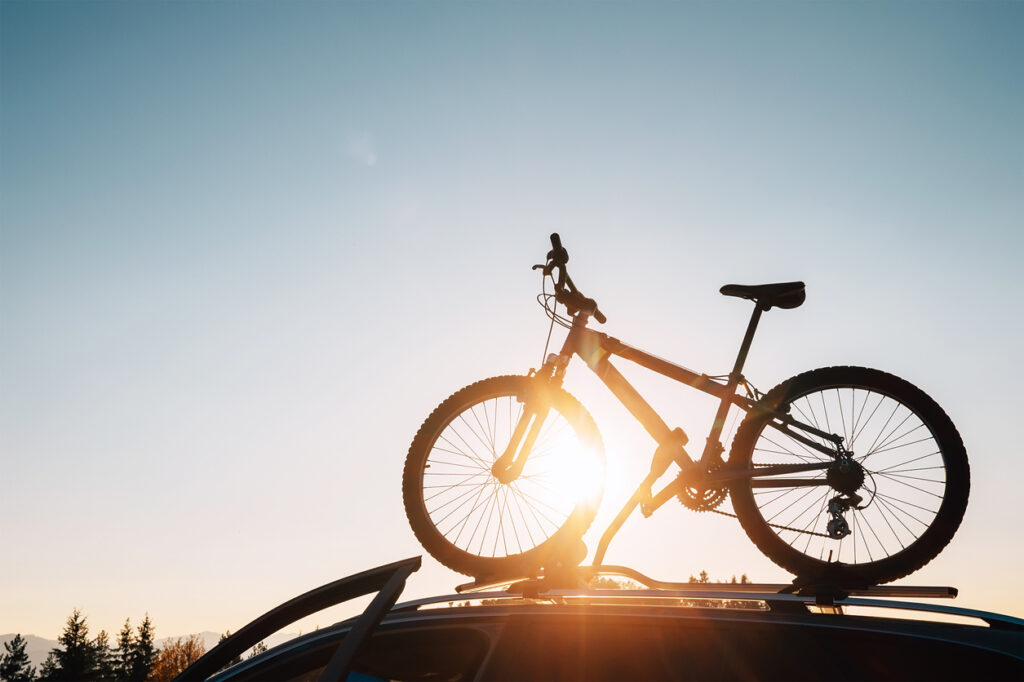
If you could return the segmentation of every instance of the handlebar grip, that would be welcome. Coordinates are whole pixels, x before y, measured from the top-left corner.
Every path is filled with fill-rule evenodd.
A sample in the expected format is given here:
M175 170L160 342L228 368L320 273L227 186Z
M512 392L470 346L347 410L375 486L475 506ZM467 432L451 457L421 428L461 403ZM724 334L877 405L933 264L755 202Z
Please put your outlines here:
M606 323L607 319L605 315L598 310L596 308L593 315L598 322L602 324Z
M569 259L567 251L562 246L560 238L557 233L552 233L550 238L553 249L548 253L547 257L549 264L558 267L565 266Z

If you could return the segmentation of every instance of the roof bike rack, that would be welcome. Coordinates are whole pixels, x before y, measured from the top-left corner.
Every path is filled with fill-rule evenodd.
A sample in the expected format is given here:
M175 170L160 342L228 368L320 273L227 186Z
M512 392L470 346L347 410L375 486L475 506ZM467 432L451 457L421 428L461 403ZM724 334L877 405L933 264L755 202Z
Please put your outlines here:
M397 608L417 608L426 604L465 599L524 599L549 600L562 603L574 598L595 600L622 599L625 604L631 599L665 599L694 600L699 607L702 600L763 602L770 611L784 613L808 613L810 607L817 607L821 613L842 614L844 607L863 607L928 613L981 620L993 629L1024 630L1024 619L985 611L928 603L899 601L898 598L931 599L951 599L957 596L957 588L938 586L880 585L856 587L813 584L719 583L681 583L654 580L633 569L621 566L604 566L597 570L587 566L579 568L576 584L555 581L541 572L536 576L517 579L495 580L489 583L468 583L457 588L460 595L423 599L401 605ZM623 576L642 585L647 589L592 589L586 586L589 578L609 575Z
M458 594L486 590L507 586L507 591L518 592L535 587L546 589L586 588L594 578L608 576L624 577L652 590L685 591L708 591L738 593L766 593L795 594L803 596L819 596L831 595L916 598L955 598L958 594L957 588L946 586L865 585L841 585L797 579L791 584L773 583L704 583L676 582L657 580L629 567L615 565L559 567L555 570L541 568L535 575L482 579L459 585L455 588Z
M328 583L296 597L266 612L225 639L175 678L175 682L197 682L206 679L228 665L230 661L270 635L298 620L327 608L376 591L376 596L358 618L336 649L319 680L344 680L351 670L353 659L384 616L394 605L404 588L406 579L421 567L421 557L417 556L368 570Z
M656 589L627 590L607 589L544 589L516 591L485 591L420 599L397 605L396 610L418 609L424 606L464 600L494 600L530 600L547 601L567 605L577 600L605 605L619 601L627 606L631 600L669 599L684 602L691 601L696 608L714 608L710 601L733 602L763 602L769 612L803 614L812 613L811 607L815 607L823 614L843 615L843 607L862 607L960 617L983 621L991 628L1005 630L1024 630L1024 619L985 611L934 604L884 599L850 597L840 598L824 604L818 596L787 593L747 591L758 584L743 584L743 590L729 589L737 586L732 584L716 584L686 583L687 589L678 590ZM945 588L917 588L906 586L902 590L915 591L941 589Z

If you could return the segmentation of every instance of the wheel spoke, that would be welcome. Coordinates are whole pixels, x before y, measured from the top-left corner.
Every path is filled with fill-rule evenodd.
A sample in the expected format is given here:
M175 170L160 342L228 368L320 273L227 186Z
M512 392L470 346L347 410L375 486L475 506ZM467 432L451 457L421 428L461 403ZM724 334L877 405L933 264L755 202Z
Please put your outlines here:
M865 459L878 451L903 437L903 436L896 437L895 435L899 430L914 414L910 411L885 437L877 446L873 446L865 456L861 459ZM912 428L908 433L913 431Z
M491 464L485 461L474 453L476 452L471 447L470 449L474 454L464 453L461 449L445 436L449 431L465 443L460 434L450 425L446 431L439 436L439 439L443 441L453 448L460 454L468 459L478 463L483 468L490 468Z
M875 473L886 472L898 467L915 462L925 458L940 454L940 450L919 456L891 466L875 471ZM935 467L928 467L928 469L934 469L936 468L945 469L945 466L937 466ZM912 471L915 469L907 470L908 471Z
M465 498L462 503L461 503L449 511L446 515L436 522L435 526L439 526L445 522L448 518L469 501L469 497L472 493L472 490L465 492L458 497L433 510L435 513L445 506L461 499ZM485 490L489 487L490 483L482 484L481 489Z
M848 446L849 450L854 448L854 444L863 431L872 420L878 408L885 400L885 396L879 393L879 400L872 409L872 410L861 426L859 431L855 430L855 431ZM870 394L869 392L865 397L865 401L860 414L862 414L864 408L867 404ZM858 423L860 419L858 416Z
M918 486L901 481L889 474L878 474L878 475L893 481L904 486L911 488L920 492L937 498L941 500L944 496L926 490Z
M526 498L534 499L523 491L519 490L513 482L512 486L515 493L522 501L529 508L536 518L536 514L540 514L548 524L556 529L561 525L551 520L541 509L540 509L529 502Z
M478 502L487 486L481 486L469 512L465 516L461 523L458 527L459 529L455 539L452 542L457 545L468 522L472 517L473 513L480 507ZM449 534L454 528L449 530ZM448 533L445 534L447 538Z
M455 497L451 498L427 512L432 516L436 514L446 507L459 501L471 494L476 488L475 486L468 491L462 490ZM485 480L476 487L485 487L489 485L490 481ZM450 512L444 517L437 522L439 523L443 522L451 512Z
M885 431L899 407L901 403L895 402L892 412L882 426L868 450L867 454L870 454L875 448L878 443L879 439Z

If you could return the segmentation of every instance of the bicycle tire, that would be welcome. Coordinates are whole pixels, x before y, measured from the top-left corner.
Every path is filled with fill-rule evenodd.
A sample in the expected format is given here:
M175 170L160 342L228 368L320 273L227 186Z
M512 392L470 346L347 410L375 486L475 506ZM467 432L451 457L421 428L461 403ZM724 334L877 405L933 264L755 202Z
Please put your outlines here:
M524 576L533 572L555 551L577 550L580 538L593 521L604 487L604 453L599 434L591 416L575 398L561 388L544 387L538 379L521 376L499 376L480 381L461 389L442 402L423 423L410 446L403 471L403 500L408 520L418 540L436 560L455 571L475 577ZM503 451L529 391L546 390L551 409L520 478L508 484L499 483L489 467ZM588 464L583 486L578 484L573 467ZM446 506L445 515L466 514L455 526L437 510ZM551 485L563 488L552 496L542 490ZM496 509L498 513L497 528L490 530ZM475 543L481 526L485 525L479 544ZM468 490L450 490L460 484Z
M827 502L839 490L832 484L804 489L795 487L761 488L756 494L748 479L735 480L730 486L734 510L749 539L773 562L804 579L844 584L876 584L892 581L916 571L934 559L952 539L964 516L969 495L970 475L966 452L960 435L948 416L929 396L909 382L887 373L862 367L828 367L802 373L779 384L766 394L761 403L776 410L789 410L793 417L832 433L843 431L845 445L865 472L857 492L867 503L846 513L854 519L850 535L842 539L827 538ZM730 451L728 467L746 469L762 464L808 461L827 457L766 426L772 416L754 408L741 423ZM821 469L792 477L828 477ZM889 420L872 423L879 412ZM793 507L804 510L794 514Z

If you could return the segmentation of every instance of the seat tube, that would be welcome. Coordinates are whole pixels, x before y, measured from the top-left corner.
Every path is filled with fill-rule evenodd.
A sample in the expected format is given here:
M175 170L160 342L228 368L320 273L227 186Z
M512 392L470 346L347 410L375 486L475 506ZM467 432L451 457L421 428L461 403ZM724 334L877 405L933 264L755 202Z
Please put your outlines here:
M710 433L705 446L701 461L706 464L710 462L712 457L722 451L722 445L720 439L736 388L742 376L742 371L758 324L763 311L760 305L756 303L735 362L733 369L728 378L727 385L714 419Z
M755 308L751 317L731 374L729 379L731 387L735 387L743 368L760 318L763 311L760 304L755 304Z

